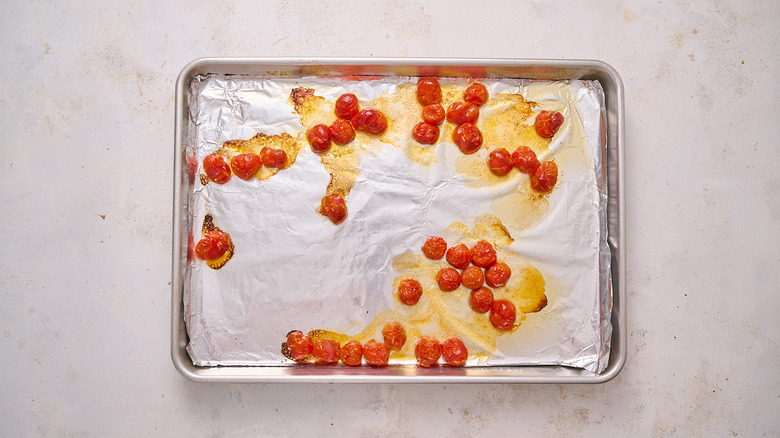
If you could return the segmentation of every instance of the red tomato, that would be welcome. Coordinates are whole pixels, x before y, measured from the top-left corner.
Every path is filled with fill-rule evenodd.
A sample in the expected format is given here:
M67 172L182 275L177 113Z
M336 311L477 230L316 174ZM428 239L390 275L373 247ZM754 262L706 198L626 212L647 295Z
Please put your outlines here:
M351 341L341 346L337 353L339 358L347 365L352 366L357 366L361 365L362 361L362 347L360 343L356 341Z
M399 322L392 321L387 323L384 327L382 331L384 342L390 351L397 350L395 351L400 351L406 340L406 334L404 329Z
M262 164L266 166L270 167L273 162L272 151L273 149L269 147L263 147L259 155L261 159Z
M479 107L473 103L467 102L462 102L458 101L451 104L447 110L446 117L449 122L459 125L465 123L473 123L479 118Z
M488 242L480 239L471 249L472 259L473 264L480 267L486 268L492 265L497 259L496 252L492 245Z
M359 110L359 105L357 97L351 93L347 93L342 95L336 100L335 105L335 113L338 118L343 119L349 120L357 114Z
M405 279L401 281L398 291L399 300L404 304L410 306L416 304L419 300L423 292L421 285L416 279Z
M534 125L537 132L540 136L547 138L552 138L564 121L564 116L559 112L552 112L544 110L537 115Z
M488 98L488 92L486 88L483 84L479 83L473 83L468 86L464 93L464 100L474 104L480 106L487 102Z
M267 155L263 159L263 164L268 167L281 169L287 163L288 157L285 151L281 149L269 149Z
M252 177L262 166L262 161L259 155L250 152L234 156L231 160L230 166L234 174L240 178L246 180Z
M488 287L483 287L479 289L472 291L470 295L469 302L470 307L475 311L479 313L486 313L491 309L494 299L492 291Z
M353 125L355 130L361 131L376 135L380 134L386 130L387 126L387 119L380 111L373 109L363 109L351 119Z
M332 193L327 195L322 199L320 209L322 214L330 219L335 224L341 223L347 217L347 207L344 199L338 194Z
M528 174L533 174L536 169L540 166L538 159L534 151L525 146L519 146L512 154L512 161L514 166L518 168L522 172Z
M488 166L493 173L499 176L507 175L512 169L513 165L510 153L504 148L499 148L490 152L488 158Z
M468 351L464 343L458 338L453 337L446 340L441 343L442 356L448 365L456 367L463 366L468 358Z
M467 288L473 290L478 289L482 287L484 283L484 274L481 267L475 266L469 266L462 272L461 277L462 285Z
M485 275L487 284L492 287L500 287L505 285L511 275L511 270L509 266L505 263L500 261L491 265L486 271L486 275Z
M312 127L307 133L307 139L311 146L313 152L318 153L318 154L327 151L330 147L330 138L328 128L325 124L319 124Z
M415 347L415 355L420 366L428 368L436 364L441 355L442 351L439 341L433 338L426 336L422 336L418 341Z
M389 354L389 349L383 344L372 339L365 343L362 348L363 356L366 360L367 364L371 366L384 366L388 364Z
M516 318L516 313L515 306L510 301L504 300L497 300L492 303L490 319L493 326L500 330L506 331L513 328Z
M453 291L459 287L461 282L460 274L456 270L452 268L444 268L438 272L437 277L437 282L441 290L447 292Z
M203 169L207 176L213 181L219 184L224 184L231 178L231 171L224 157L214 154L212 154L205 157L203 161Z
M436 78L425 78L419 80L417 86L417 98L419 103L423 105L427 105L441 102L441 96L442 96L440 84Z
M436 125L440 124L444 121L445 117L445 111L443 106L439 103L435 103L424 106L422 112L422 116L423 120L429 123Z
M430 145L435 144L439 137L439 127L433 124L426 122L421 122L414 126L412 133L412 137L418 142L422 144L428 144Z
M530 181L531 187L536 191L544 193L549 192L554 187L557 182L558 174L558 168L554 161L546 161L541 164L531 176Z
M203 260L211 260L219 258L229 250L229 245L226 234L218 230L213 230L206 233L197 243L195 250L197 257Z
M323 364L332 364L338 362L338 356L339 346L337 342L331 339L318 339L314 341L312 354L316 363Z
M355 137L355 132L350 121L343 119L336 119L328 128L329 136L333 141L335 143L339 145L344 145L352 141Z
M306 361L312 353L313 349L313 344L310 338L299 331L293 331L288 334L286 344L288 347L294 361Z
M449 264L458 269L465 269L470 264L472 260L472 256L471 252L468 247L463 244L459 244L449 248L446 253L446 259Z
M429 236L422 247L422 251L426 256L428 258L434 260L438 260L442 258L445 254L447 248L447 244L445 240L438 236Z
M464 154L471 154L477 151L481 147L483 140L481 132L473 123L463 123L456 128L453 132L453 141Z

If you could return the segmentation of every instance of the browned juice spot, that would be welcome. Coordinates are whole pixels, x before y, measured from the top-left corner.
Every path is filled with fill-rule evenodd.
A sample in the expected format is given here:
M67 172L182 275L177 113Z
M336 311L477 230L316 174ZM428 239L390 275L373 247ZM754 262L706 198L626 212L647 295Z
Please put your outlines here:
M237 155L250 152L259 155L264 147L284 150L288 157L288 161L282 169L270 168L266 166L262 166L255 175L255 178L264 181L275 175L281 170L289 168L295 163L298 153L304 144L299 138L293 137L286 133L275 135L268 135L263 133L259 133L247 140L230 140L225 142L215 153L224 157L229 163L232 158Z
M526 181L522 182L518 182L518 186L508 193L495 197L491 202L491 208L496 217L500 218L501 221L514 230L523 230L538 222L546 214L549 209L549 203L546 197L534 192L528 184L526 175L518 175L517 178Z
M217 227L213 223L213 217L209 214L205 214L204 220L201 231L203 235L211 231L218 230L225 234L228 244L228 251L218 258L206 260L206 264L211 268L217 270L223 267L232 257L235 251L235 247L229 234Z
M510 153L520 146L528 146L538 154L547 151L550 140L540 137L532 124L529 124L528 119L534 115L533 109L537 104L533 102L526 102L522 95L514 94L500 93L489 100L486 104L481 107L479 126L483 133L484 145L488 151L496 148L505 147Z

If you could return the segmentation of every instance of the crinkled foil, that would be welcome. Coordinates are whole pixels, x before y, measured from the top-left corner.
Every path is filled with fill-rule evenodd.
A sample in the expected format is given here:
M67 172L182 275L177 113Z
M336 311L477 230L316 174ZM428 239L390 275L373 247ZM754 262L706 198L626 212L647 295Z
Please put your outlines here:
M346 92L356 93L363 108L416 83L416 78L394 77L361 81L332 78L254 78L205 75L192 83L189 96L190 120L186 154L195 176L189 194L190 245L199 240L205 215L210 213L216 226L232 235L236 254L222 269L214 270L194 258L188 259L184 298L184 316L189 338L187 350L196 366L234 365L273 366L292 364L279 351L289 330L327 329L353 337L389 311L410 312L394 296L394 285L403 274L399 256L417 257L427 235L453 237L451 225L462 222L468 230L488 214L498 217L514 241L498 254L512 253L538 270L544 278L547 303L539 312L527 313L518 330L496 336L487 353L471 356L466 366L517 365L565 365L600 372L608 365L611 330L611 290L606 214L606 183L602 160L605 144L604 93L596 81L547 82L504 79L483 81L491 96L518 95L539 105L533 110L560 110L567 119L539 160L554 159L560 168L559 181L552 193L534 205L516 200L528 198L528 176L515 171L503 179L481 184L475 174L464 171L463 155L451 141L451 130L443 129L441 143L420 150L426 160L410 160L411 135L393 138L392 144L376 140L368 147L361 147L356 181L347 198L349 218L337 227L316 211L331 179L320 158L305 144L305 129L289 98L292 88L307 87L330 103ZM259 132L270 136L286 133L304 142L293 166L265 180L233 178L224 185L200 183L203 158L229 140L249 139ZM388 111L388 120L401 131L411 132L419 113L402 117ZM472 317L472 310L465 304L451 309L453 324ZM477 125L483 129L494 113L490 102L484 106ZM487 146L469 158L486 163ZM479 340L465 338L469 350L480 351ZM509 137L501 146L513 151L519 144ZM390 363L415 363L408 355ZM425 294L444 293L426 288Z

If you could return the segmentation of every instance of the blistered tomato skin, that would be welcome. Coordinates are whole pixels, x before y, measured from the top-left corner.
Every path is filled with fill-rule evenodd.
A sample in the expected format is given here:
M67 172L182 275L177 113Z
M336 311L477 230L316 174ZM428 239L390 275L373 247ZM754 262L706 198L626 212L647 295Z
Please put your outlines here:
M461 278L459 272L452 268L444 268L438 272L437 277L437 282L441 290L447 292L453 291L459 287L461 283Z
M347 216L347 208L346 203L343 197L336 193L332 193L326 195L322 200L320 210L322 214L330 219L334 224L338 224L344 221Z
M399 299L403 304L411 306L418 302L423 292L422 287L418 281L414 279L405 279L401 281L398 290Z
M268 167L282 169L288 160L288 157L285 151L281 149L271 149L268 156L268 160L263 163Z
M439 341L433 338L426 336L422 336L418 341L415 347L415 355L420 366L428 368L436 364L441 356L442 351Z
M446 115L444 107L439 103L435 103L424 106L421 114L424 121L432 124L437 125L441 124L444 120Z
M488 158L488 164L490 171L498 176L507 175L514 167L510 153L504 148L499 148L490 152Z
M536 153L527 146L519 146L512 154L512 162L514 166L518 168L519 171L530 175L533 174L540 165Z
M231 176L231 171L225 158L219 155L212 154L205 157L203 161L203 167L204 171L209 178L216 183L223 184L229 180Z
M418 142L422 144L426 144L430 145L435 144L439 137L440 131L438 126L425 122L421 122L414 126L412 133L412 137Z
M425 78L419 80L417 86L417 99L420 104L425 105L440 103L442 94L440 85L437 79L433 78Z
M311 146L312 151L319 154L328 150L331 146L331 142L327 125L323 124L319 124L312 127L307 133L307 139Z
M558 174L558 168L554 161L546 161L541 164L531 176L530 181L531 186L535 191L543 193L551 191L557 182Z
M340 347L338 351L338 358L344 363L349 366L360 366L362 363L362 347L360 343L356 341L350 341Z
M481 131L472 123L463 123L456 128L453 132L453 141L464 154L471 154L477 151L482 146L483 139Z
M500 287L505 285L508 280L511 276L511 269L506 263L502 262L496 262L489 267L486 271L485 278L489 286L494 287Z
M458 367L463 366L468 358L468 351L464 343L458 338L453 337L446 340L441 343L442 356L449 366Z
M380 111L373 109L363 109L354 116L351 120L354 129L360 131L375 135L379 135L385 131L387 127L387 119Z
M490 266L497 261L497 257L496 252L493 246L488 242L484 240L480 240L471 248L472 262L474 265L485 268Z
M486 88L483 84L479 83L473 83L468 86L464 93L464 100L474 104L480 106L487 102L488 98L488 92Z
M472 259L472 255L470 249L463 244L459 244L449 248L446 253L446 258L447 262L455 268L460 269L465 269L471 263Z
M391 321L386 324L383 329L382 332L385 344L390 351L400 351L406 341L406 333L401 324L395 321Z
M459 125L465 123L473 123L479 118L479 107L473 103L467 102L453 102L448 108L446 114L447 120L451 123Z
M477 266L468 266L461 274L461 281L463 286L469 289L473 290L478 289L482 287L484 283L484 274L481 268Z
M313 346L312 355L316 363L321 364L333 364L338 362L338 356L339 346L337 342L331 339L318 339L314 341Z
M226 234L218 230L213 230L206 233L198 242L195 248L195 252L198 258L202 260L211 260L219 258L229 250L229 245Z
M490 319L494 327L503 331L511 330L514 326L516 318L516 310L514 305L510 302L506 300L497 300L492 303Z
M469 302L470 307L475 311L479 313L485 313L491 310L494 299L492 291L488 287L483 287L479 289L472 291L470 295Z
M537 116L534 125L537 132L541 137L548 138L552 138L564 121L564 116L559 112L554 112L543 110Z
M442 238L438 236L429 236L426 240L422 247L422 251L425 256L430 259L434 260L438 260L442 258L445 254L447 249L447 245L446 241Z
M329 136L332 140L332 141L338 145L345 145L355 139L355 132L351 124L348 120L338 119L328 127Z
M351 93L347 93L342 95L336 100L335 105L335 113L338 118L343 119L349 120L357 114L359 110L359 103L357 97Z
M230 167L235 175L240 178L246 180L252 177L262 166L262 161L259 155L250 152L234 156L231 160Z
M293 360L298 361L307 361L313 351L313 344L310 338L299 331L293 331L288 334L286 343L290 351Z
M368 365L378 367L385 366L388 364L389 354L389 350L387 346L372 339L365 343L362 349L363 355Z

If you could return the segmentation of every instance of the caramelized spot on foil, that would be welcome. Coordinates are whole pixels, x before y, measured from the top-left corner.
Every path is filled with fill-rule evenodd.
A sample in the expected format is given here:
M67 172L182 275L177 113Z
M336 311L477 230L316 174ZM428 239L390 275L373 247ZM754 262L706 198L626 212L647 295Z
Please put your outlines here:
M229 234L217 227L213 223L213 217L209 214L205 214L204 220L201 231L203 236L210 231L218 230L225 234L228 244L228 250L221 256L215 259L206 260L206 264L211 268L217 270L223 267L232 257L235 251L235 247Z
M314 89L310 88L299 87L292 89L290 96L290 100L293 102L294 110L300 114L300 110L306 98L314 94Z
M347 335L327 330L321 329L315 329L308 332L307 336L313 341L320 339L330 339L335 341L341 345L350 339Z
M200 177L199 177L201 184L205 186L206 185L208 184L210 180L207 175L203 174L200 174Z
M296 360L292 357L292 353L289 348L286 342L285 342L281 344L281 352L284 357L292 361Z
M224 142L220 148L215 153L225 157L228 162L235 156L244 153L251 152L259 155L264 146L265 147L284 150L288 158L287 162L282 169L272 168L266 166L262 166L255 175L255 178L263 181L267 180L282 170L290 167L295 163L298 153L305 143L299 138L293 137L286 133L275 135L268 135L263 133L259 133L247 140L231 140Z

